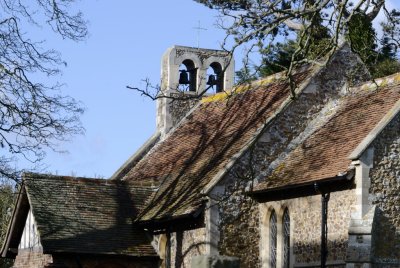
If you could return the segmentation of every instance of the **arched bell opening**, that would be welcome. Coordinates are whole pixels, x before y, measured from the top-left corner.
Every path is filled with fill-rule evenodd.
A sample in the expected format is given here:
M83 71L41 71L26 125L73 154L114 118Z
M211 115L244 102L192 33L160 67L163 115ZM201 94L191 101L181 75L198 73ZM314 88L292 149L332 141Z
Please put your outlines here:
M217 62L212 62L207 70L207 88L209 88L206 92L213 93L218 93L223 91L223 72L221 64Z
M184 60L180 66L179 67L179 85L178 89L181 91L188 91L195 92L196 90L196 82L197 70L192 60Z

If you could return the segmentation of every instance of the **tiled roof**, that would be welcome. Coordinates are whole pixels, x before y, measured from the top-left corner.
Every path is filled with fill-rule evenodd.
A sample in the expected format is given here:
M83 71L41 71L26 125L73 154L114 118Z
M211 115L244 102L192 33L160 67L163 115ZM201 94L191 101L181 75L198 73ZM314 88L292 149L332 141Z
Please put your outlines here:
M122 181L65 177L33 174L26 174L24 183L32 211L34 215L44 252L62 252L108 254L114 254L136 256L157 256L146 233L138 227L132 225L132 220L143 206L144 200L149 196L150 192L147 188L137 188Z
M143 221L173 218L193 213L203 205L201 192L204 188L220 171L225 169L230 161L244 148L248 145L263 126L267 120L290 96L287 83L281 80L276 81L266 80L250 87L242 87L234 94L227 96L223 93L205 100L174 130L167 136L165 140L157 145L131 170L125 175L124 180L137 183L153 181L160 185L159 190L154 194L140 219ZM299 84L310 76L310 71L305 71L296 75L296 79Z
M351 163L349 156L363 140L385 116L400 98L400 86L398 83L383 85L376 90L363 86L353 90L357 92L344 98L336 114L288 155L272 172L269 176L254 189L254 193L291 186L304 184L321 180L330 179L347 172Z

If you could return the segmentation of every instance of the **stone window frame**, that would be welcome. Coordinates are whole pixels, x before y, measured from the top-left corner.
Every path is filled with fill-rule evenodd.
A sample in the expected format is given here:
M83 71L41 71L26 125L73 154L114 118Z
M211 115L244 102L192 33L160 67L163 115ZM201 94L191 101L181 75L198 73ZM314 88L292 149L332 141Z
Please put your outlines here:
M269 219L269 239L267 248L269 249L269 266L273 268L277 268L278 250L278 223L277 216L275 210L272 209Z
M282 261L282 267L286 268L290 267L291 260L290 259L291 249L290 245L291 231L291 221L289 209L286 207L284 210L282 217L282 248L283 252ZM288 234L286 231L287 229L285 224L288 223ZM288 253L287 251L287 256L285 256L285 250L287 247ZM286 223L285 217L286 215L287 217L287 221ZM289 239L288 241L287 239L287 235Z
M291 210L288 204L279 202L274 202L271 204L260 204L261 213L260 232L260 250L261 268L270 268L270 247L269 249L270 241L270 224L269 222L272 212L275 212L277 219L277 252L276 267L279 268L283 267L284 257L284 252L283 248L284 244L283 229L283 217L286 210L287 210L289 215L290 221L290 238L289 267L293 267L293 231L294 226L292 214Z

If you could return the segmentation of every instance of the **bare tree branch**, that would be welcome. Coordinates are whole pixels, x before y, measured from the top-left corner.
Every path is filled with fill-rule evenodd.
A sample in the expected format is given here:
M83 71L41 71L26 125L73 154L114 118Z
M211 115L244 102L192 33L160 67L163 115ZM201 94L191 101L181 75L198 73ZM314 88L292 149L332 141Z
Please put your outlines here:
M1 15L0 22L0 147L3 151L3 156L0 160L0 177L5 177L16 180L20 170L13 163L15 159L21 156L33 163L37 163L44 157L46 148L56 150L58 142L70 139L74 135L82 133L83 129L80 123L79 118L83 111L82 105L71 97L61 95L61 84L49 85L38 81L37 77L58 75L60 71L59 66L66 65L56 50L43 48L45 41L32 39L23 27L27 25L37 26L42 25L43 19L54 32L62 37L76 41L83 40L87 35L87 26L80 12L73 13L69 12L75 1L71 0L64 1L58 0L40 0L32 1L28 4L18 0L0 0Z

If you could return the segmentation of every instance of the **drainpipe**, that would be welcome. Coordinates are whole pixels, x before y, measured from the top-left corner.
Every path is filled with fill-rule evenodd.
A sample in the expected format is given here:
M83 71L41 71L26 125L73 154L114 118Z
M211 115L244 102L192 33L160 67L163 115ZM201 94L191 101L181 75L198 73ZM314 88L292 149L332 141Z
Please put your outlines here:
M328 217L328 202L330 197L330 193L322 193L321 196L322 213L321 228L321 268L325 268L326 266L326 261L328 253L327 247L328 233L327 219Z
M328 213L328 202L330 198L330 193L324 193L319 190L317 183L314 183L314 188L316 192L321 194L321 268L326 268L326 263L328 252L327 246L328 236L328 227L327 223Z

